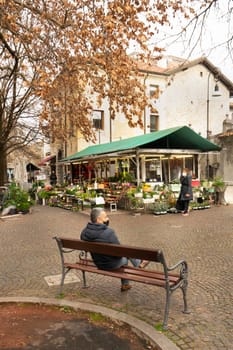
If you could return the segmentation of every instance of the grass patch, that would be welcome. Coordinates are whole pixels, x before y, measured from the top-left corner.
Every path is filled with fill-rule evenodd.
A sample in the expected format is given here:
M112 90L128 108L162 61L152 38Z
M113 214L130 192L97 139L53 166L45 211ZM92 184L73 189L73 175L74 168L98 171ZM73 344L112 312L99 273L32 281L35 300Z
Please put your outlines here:
M99 313L90 313L90 320L94 322L101 322L106 321L106 317Z
M166 332L168 331L163 329L163 325L160 323L158 324L156 324L154 328L158 331L161 332L165 333Z
M61 294L56 295L56 299L62 299L66 296L65 295L64 293L59 293Z
M72 313L73 311L74 310L70 307L66 305L65 305L61 307L60 306L60 310L65 313Z

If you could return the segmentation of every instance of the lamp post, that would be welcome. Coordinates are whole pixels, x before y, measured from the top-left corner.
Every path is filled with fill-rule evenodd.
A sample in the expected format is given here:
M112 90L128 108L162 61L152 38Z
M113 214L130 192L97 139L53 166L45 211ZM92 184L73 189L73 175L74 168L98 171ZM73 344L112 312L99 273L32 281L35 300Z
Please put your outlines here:
M210 76L214 73L210 72L209 71L207 82L207 121L206 132L206 136L207 140L209 140L210 134L210 115L209 111L210 99ZM216 76L214 76L215 81L215 85L214 90L212 94L213 97L216 97L221 96L217 82L218 81ZM207 180L209 180L209 154L207 151L206 166L206 170Z

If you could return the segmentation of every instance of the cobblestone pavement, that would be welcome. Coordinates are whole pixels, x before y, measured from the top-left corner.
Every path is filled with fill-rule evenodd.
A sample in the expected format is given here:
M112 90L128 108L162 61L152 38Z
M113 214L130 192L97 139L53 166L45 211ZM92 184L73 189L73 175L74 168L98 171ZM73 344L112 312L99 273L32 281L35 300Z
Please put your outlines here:
M184 217L179 214L169 214L161 216L154 216L150 214L144 214L140 216L134 216L129 213L120 211L109 213L111 225L116 231L122 243L140 246L158 248L163 249L168 265L172 265L184 258L188 261L190 272L189 277L188 300L191 314L187 315L182 313L182 296L180 292L174 293L170 307L169 324L169 330L164 333L171 340L182 350L233 350L233 209L233 205L212 208L207 210L193 211L188 217ZM41 206L36 206L31 214L4 221L0 219L0 297L21 296L48 298L55 297L58 291L58 286L49 287L43 277L60 274L60 259L56 244L52 237L56 235L79 238L80 232L89 219L86 212L72 212L60 209ZM90 288L84 290L81 283L66 284L64 290L66 299L92 303L125 312L143 320L152 325L161 324L163 317L165 301L165 295L164 290L155 287L134 283L132 289L126 293L121 293L119 280L97 275L88 274L88 280ZM154 267L151 263L148 268Z

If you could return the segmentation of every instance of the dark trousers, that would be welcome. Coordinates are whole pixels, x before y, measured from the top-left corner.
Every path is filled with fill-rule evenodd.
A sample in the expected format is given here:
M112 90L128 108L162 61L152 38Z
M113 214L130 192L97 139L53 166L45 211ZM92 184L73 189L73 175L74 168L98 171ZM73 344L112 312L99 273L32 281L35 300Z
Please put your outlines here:
M188 213L189 204L189 200L184 200L183 203L184 204L183 209L184 213Z

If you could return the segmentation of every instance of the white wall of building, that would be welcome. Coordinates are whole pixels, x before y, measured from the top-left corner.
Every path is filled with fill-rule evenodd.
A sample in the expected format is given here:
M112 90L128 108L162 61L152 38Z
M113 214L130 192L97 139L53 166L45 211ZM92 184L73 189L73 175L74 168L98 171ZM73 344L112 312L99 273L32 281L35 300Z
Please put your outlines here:
M160 106L161 106L160 113L161 124L166 128L185 125L191 127L196 132L205 137L207 136L207 99L209 99L209 131L214 135L220 133L222 130L222 124L226 116L229 112L229 92L225 86L221 82L217 82L221 96L212 96L216 82L212 73L211 73L202 65L197 65L187 69L187 70L176 73L173 77L169 77L170 82L161 97ZM209 98L208 97L208 85L209 87Z
M154 74L148 74L145 79L147 94L149 95L150 85L158 85L160 90L160 95L158 99L152 99L151 101L154 107L158 110L159 118L159 130L179 126L189 126L196 132L205 137L207 136L207 100L209 100L209 127L210 135L215 135L222 132L223 122L228 114L230 114L229 103L229 92L225 85L220 82L215 80L214 75L204 66L199 64L170 76ZM143 134L145 129L146 133L150 132L150 107L143 111L143 119L145 122L145 127L142 129L138 127L134 128L130 128L123 114L119 114L115 120L112 120L112 141L118 140ZM109 112L107 101L103 105L105 120L105 130L100 132L100 143L110 142ZM217 82L221 96L213 96L214 88ZM97 132L97 143L99 143L99 137Z

